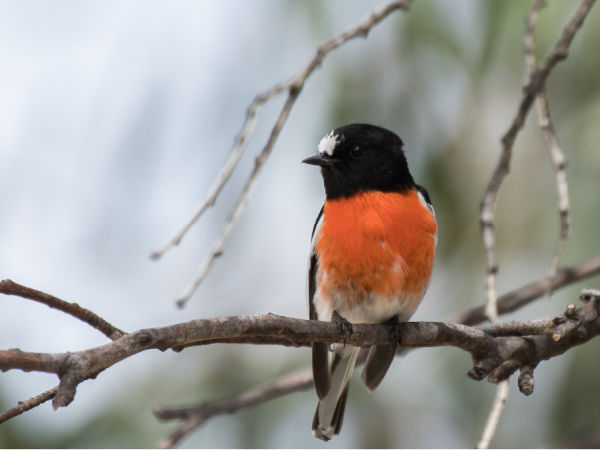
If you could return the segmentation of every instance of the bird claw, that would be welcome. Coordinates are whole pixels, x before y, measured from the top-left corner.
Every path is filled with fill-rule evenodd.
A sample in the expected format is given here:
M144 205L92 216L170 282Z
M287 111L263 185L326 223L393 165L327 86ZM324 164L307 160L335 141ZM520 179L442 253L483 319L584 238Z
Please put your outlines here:
M400 344L402 338L402 334L400 324L400 322L397 316L395 316L391 318L385 323L390 327L390 336L395 343Z
M332 315L331 321L337 326L340 334L343 335L343 343L345 347L347 338L352 335L353 331L352 324L344 318L335 310Z

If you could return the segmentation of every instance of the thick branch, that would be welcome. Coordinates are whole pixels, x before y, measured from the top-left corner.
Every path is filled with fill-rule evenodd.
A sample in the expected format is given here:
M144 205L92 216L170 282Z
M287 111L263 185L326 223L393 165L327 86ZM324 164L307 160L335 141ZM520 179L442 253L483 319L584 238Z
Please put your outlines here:
M59 353L28 353L16 349L0 351L0 370L22 369L56 373L60 379L59 387L53 402L55 408L68 405L73 399L78 384L132 355L150 349L166 350L171 349L178 351L187 346L236 341L241 338L248 343L276 343L283 345L308 346L312 342L340 343L345 340L334 323L298 319L268 314L256 316L241 316L196 320L164 327L143 329L126 335L108 344L77 352ZM451 323L431 322L412 322L398 324L403 347L455 346L471 353L475 364L468 375L476 380L486 378L494 382L505 379L522 366L534 367L542 360L551 358L600 334L600 322L598 318L598 300L596 299L579 309L574 309L556 319L538 324L513 322L481 329ZM375 325L355 324L351 335L346 337L347 344L357 346L368 346L392 342L396 333L387 325ZM496 336L503 327L513 328L518 336Z
M192 324L181 324L171 331L188 337L170 345L172 349L179 351L188 346L207 345L215 343L242 343L296 346L307 344L275 334L261 336L250 333L236 333L230 336L213 336L209 333L196 340L187 332L186 328L202 326L196 322ZM12 359L14 367L24 370L36 370L57 373L58 369L66 361L71 365L75 365L67 358L70 354L51 355L21 352L20 350L8 350L3 352L4 360ZM500 313L511 311L546 293L549 280L543 279L525 286L503 296L500 302ZM17 295L38 300L46 304L45 298L57 305L57 309L69 314L73 307L88 311L76 305L65 302L45 293L6 280L1 283L3 293L10 295ZM600 256L578 265L561 270L553 280L553 289L600 272ZM46 392L19 403L33 406L23 409L21 404L1 415L5 420L37 405L39 399L49 400L59 390L55 388ZM484 321L483 306L465 313L455 321L470 325ZM509 328L514 335L522 335L516 330L519 326L528 333L531 333L531 322L523 322ZM78 380L82 381L87 377L96 376L92 370L80 371L79 377L75 379L75 386L70 388L73 394ZM90 311L91 317L96 317L100 320L85 322L95 327L96 322L109 323ZM492 336L499 336L497 328L488 327L485 332ZM587 300L598 295L595 291L586 292ZM118 362L119 358L113 358L112 362L105 363L104 368ZM141 330L139 340L144 341L145 330ZM119 333L111 333L111 336L124 332L116 329ZM536 333L543 333L541 326ZM105 328L110 332L112 324ZM164 345L156 348L164 349L168 347ZM124 357L134 353L130 350ZM52 396L44 395L52 391ZM103 370L97 366L96 371ZM504 324L504 332L508 325ZM3 370L8 370L8 364ZM65 386L71 385L65 381ZM282 389L281 394L285 393Z

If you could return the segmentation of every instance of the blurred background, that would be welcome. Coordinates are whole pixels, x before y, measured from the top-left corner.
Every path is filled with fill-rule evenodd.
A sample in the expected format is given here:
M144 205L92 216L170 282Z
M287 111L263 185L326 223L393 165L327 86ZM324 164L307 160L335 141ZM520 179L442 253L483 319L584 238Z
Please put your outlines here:
M484 255L479 233L478 206L500 149L499 141L516 111L524 75L522 32L531 1L453 0L415 1L408 13L396 12L373 30L367 40L356 39L329 56L308 81L280 137L230 245L186 308L178 311L174 303L209 250L266 139L283 98L264 107L247 152L219 200L181 242L156 263L148 258L191 214L223 164L253 96L292 76L311 58L317 45L367 16L380 2L362 0L151 1L0 1L0 275L87 307L126 331L208 317L269 312L306 318L305 282L310 230L324 196L319 170L299 164L330 129L355 120L390 127L404 139L412 173L431 193L439 224L438 252L431 286L414 320L444 321L484 301ZM312 437L310 429L317 396L311 391L296 393L239 413L212 419L182 443L184 447L474 447L479 439L496 387L466 378L471 357L453 348L416 350L397 360L379 389L369 395L355 375L342 434L326 445ZM309 349L216 345L175 352L150 351L132 357L79 386L74 403L54 412L49 402L0 426L0 447L152 447L177 427L154 419L152 408L220 399L310 365ZM574 40L569 58L553 71L547 85L551 114L567 159L573 230L560 262L568 266L600 254L599 208L600 138L600 9L597 5ZM516 143L511 171L500 192L497 208L497 245L500 294L547 274L559 228L553 170L534 110ZM600 420L598 380L600 342L595 341L539 366L533 396L525 397L513 386L493 444L498 447L577 447L580 438L596 434ZM0 347L43 352L75 351L107 342L100 333L64 314L18 297L0 297ZM56 385L56 376L12 371L0 374L0 410ZM544 57L579 2L553 2L541 12L536 34L537 58ZM561 290L504 319L548 318L562 312L584 286L600 288L599 276Z

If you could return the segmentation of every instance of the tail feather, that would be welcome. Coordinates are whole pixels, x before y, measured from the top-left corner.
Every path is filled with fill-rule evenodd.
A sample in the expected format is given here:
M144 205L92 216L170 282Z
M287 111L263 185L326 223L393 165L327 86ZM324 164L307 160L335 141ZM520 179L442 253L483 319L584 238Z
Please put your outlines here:
M344 346L346 347L336 350L331 367L331 381L330 388L325 397L319 400L313 422L313 432L314 436L322 440L327 441L339 433L342 424L350 378L352 374L360 348L356 347Z
M330 379L330 371L328 359L329 357L328 353L329 353L327 344L323 343L315 342L312 345L312 365L314 385L319 399L324 399L330 389L331 380Z
M349 387L349 382L337 403L332 423L334 427L334 435L338 435L341 429L343 421L345 409Z
M376 389L382 380L390 366L395 356L399 344L390 344L388 345L381 345L373 346L370 351L361 375L363 381L368 390L371 392Z

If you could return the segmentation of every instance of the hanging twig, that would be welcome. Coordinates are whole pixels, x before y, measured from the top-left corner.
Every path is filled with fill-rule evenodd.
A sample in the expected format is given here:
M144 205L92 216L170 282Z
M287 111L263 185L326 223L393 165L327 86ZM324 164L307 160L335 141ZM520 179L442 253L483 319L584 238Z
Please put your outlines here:
M168 240L161 248L151 254L151 259L159 259L167 250L173 246L178 245L183 237L191 227L202 215L208 208L214 205L218 196L234 170L245 148L247 142L254 129L258 112L263 105L282 92L289 90L289 83L276 85L265 93L257 95L253 101L247 109L246 114L242 128L235 141L228 158L217 177L207 196L197 208L192 216L173 237Z
M257 106L262 104L279 93L287 91L288 96L271 131L269 138L255 162L254 167L228 219L219 236L214 242L209 254L198 268L195 276L177 302L177 306L182 307L187 303L199 285L203 281L217 258L221 255L230 239L232 232L244 211L252 191L264 165L268 159L282 129L286 123L290 112L303 88L305 83L308 78L328 54L345 43L357 37L367 37L371 29L396 10L408 8L412 0L397 0L389 3L382 9L371 14L366 20L333 38L319 46L314 56L304 68L289 82L278 85L261 96L257 97L260 101L255 100L249 109L243 126L233 151L217 180L207 199L179 233L165 246L154 255L158 257L168 248L179 241L183 235L207 207L213 203L238 161L244 144L253 128Z
M554 168L560 223L559 237L555 245L551 264L550 277L557 273L560 256L568 238L570 229L569 198L566 171L567 162L563 151L559 143L550 115L548 102L546 97L545 88L542 88L536 98L536 107L539 125L547 142L549 154ZM535 46L534 32L540 9L546 5L546 0L537 0L532 7L527 19L525 38L525 59L528 76L534 73L536 69Z
M534 99L542 97L546 79L553 68L559 61L567 58L569 47L575 34L582 24L595 0L583 0L573 17L564 29L561 36L539 70L535 68L535 61L533 51L533 34L535 21L538 11L544 5L544 0L536 0L533 5L526 24L527 29L525 35L525 51L528 69L528 77L517 113L509 129L502 138L502 149L499 160L490 180L483 200L481 204L481 223L482 235L486 256L486 315L491 322L496 323L498 317L496 280L498 268L495 256L495 240L494 231L496 198L500 187L509 170L513 144L519 131L523 126ZM508 380L498 386L496 396L481 439L477 447L487 449L494 435L509 392ZM565 237L559 241L560 246L555 248L555 255L553 259L552 274L556 273L558 266L558 259ZM561 180L564 176L564 167L561 169ZM560 185L559 189L567 187L565 178L565 185ZM545 132L547 137L549 132L546 124ZM555 137L552 131L549 137ZM559 148L558 155L562 156Z
M486 296L487 302L486 313L490 320L496 320L494 304L497 302L496 283L497 265L495 255L495 240L494 231L496 198L500 187L509 170L513 145L518 133L521 129L534 100L543 87L548 76L557 63L567 58L570 45L576 33L583 23L595 0L583 0L568 24L564 28L560 37L541 66L532 73L524 87L522 96L515 116L508 130L501 139L502 147L499 159L491 177L481 204L481 230L486 256Z
M497 390L492 409L484 430L483 435L477 447L479 449L485 449L489 448L490 443L495 433L502 412L507 400L509 388L509 381L506 380L498 384Z

